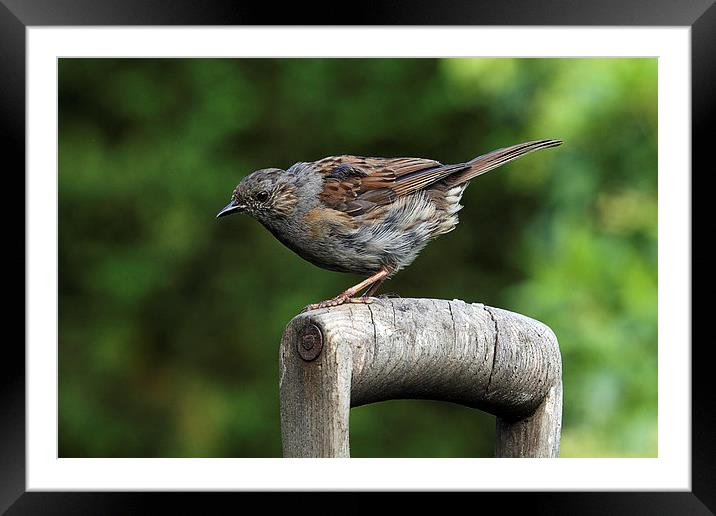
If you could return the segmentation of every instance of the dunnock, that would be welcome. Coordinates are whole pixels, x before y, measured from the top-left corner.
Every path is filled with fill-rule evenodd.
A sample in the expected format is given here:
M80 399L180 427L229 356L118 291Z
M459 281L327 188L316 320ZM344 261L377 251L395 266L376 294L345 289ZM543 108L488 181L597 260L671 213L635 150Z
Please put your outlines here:
M316 265L331 270L370 276L332 299L305 307L310 309L334 306L347 302L367 302L383 281L411 263L429 241L453 230L458 223L457 213L462 207L459 203L466 187L471 179L531 152L561 144L561 140L538 140L519 144L493 151L463 163L445 165L433 160L421 158L380 158L345 155L329 157L313 162L299 162L284 170L273 168L257 170L243 179L234 190L229 204L218 213L217 218L243 211L259 221L280 241L303 258ZM366 288L362 297L353 297Z

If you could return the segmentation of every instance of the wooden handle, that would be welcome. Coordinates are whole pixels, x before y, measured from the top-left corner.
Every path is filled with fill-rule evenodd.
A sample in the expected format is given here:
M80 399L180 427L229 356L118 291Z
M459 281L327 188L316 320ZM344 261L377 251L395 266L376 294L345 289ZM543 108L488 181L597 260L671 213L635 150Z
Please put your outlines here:
M557 339L547 326L525 316L480 304L428 299L380 299L368 305L350 304L300 314L288 324L281 343L280 388L283 449L285 457L349 457L349 407L392 399L428 399L454 402L487 411L498 416L496 456L558 457L561 420L561 361Z

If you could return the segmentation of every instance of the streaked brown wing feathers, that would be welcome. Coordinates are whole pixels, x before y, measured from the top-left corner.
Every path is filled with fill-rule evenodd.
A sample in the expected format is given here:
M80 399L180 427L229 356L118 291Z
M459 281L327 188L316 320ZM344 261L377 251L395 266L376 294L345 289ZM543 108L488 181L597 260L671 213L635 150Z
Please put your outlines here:
M451 187L463 184L478 176L537 150L562 145L562 140L549 139L526 142L490 152L466 162L452 165L443 165L436 161L422 158L370 158L348 155L331 157L315 162L312 168L324 176L324 188L319 197L325 206L354 215L362 215L377 206L386 205L398 198L426 188L439 181L445 180L445 186Z
M466 166L458 165L443 166L437 161L421 158L369 158L353 156L338 156L317 161L314 167L325 176L324 189L320 195L321 201L327 206L354 215L364 214L376 206L388 204L398 197L417 191Z

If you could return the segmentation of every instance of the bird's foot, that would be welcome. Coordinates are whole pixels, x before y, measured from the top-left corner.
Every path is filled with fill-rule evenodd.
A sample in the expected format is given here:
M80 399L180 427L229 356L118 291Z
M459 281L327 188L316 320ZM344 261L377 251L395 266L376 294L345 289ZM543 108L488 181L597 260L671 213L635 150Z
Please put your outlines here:
M361 304L369 304L373 303L376 299L375 297L367 296L362 296L358 297L350 298L346 301L350 303Z
M362 296L360 297L350 297L344 294L342 294L332 299L313 304L307 305L303 310L303 312L318 309L338 306L347 303L368 304L372 303L375 299L371 297Z
M304 308L304 312L312 310L331 307L338 306L345 303L349 298L346 294L341 294L331 299L313 304L309 304Z

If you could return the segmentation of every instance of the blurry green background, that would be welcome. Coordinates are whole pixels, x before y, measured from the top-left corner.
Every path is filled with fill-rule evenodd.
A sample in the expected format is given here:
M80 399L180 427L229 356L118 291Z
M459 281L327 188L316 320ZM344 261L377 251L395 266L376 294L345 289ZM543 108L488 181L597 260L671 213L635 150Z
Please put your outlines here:
M528 156L474 181L464 195L459 228L429 245L414 264L385 285L382 291L408 297L459 298L520 312L548 323L559 338L564 361L564 410L562 457L657 456L657 60L644 59L60 59L59 66L59 455L65 457L268 457L281 455L278 390L278 346L285 324L307 304L331 297L362 278L321 270L295 256L250 217L214 219L240 178L256 168L281 167L334 154L429 157L447 163L464 161L487 151L532 139L561 138L565 145ZM493 454L494 417L449 403L400 400L360 407L351 412L351 452L354 457L479 457Z

